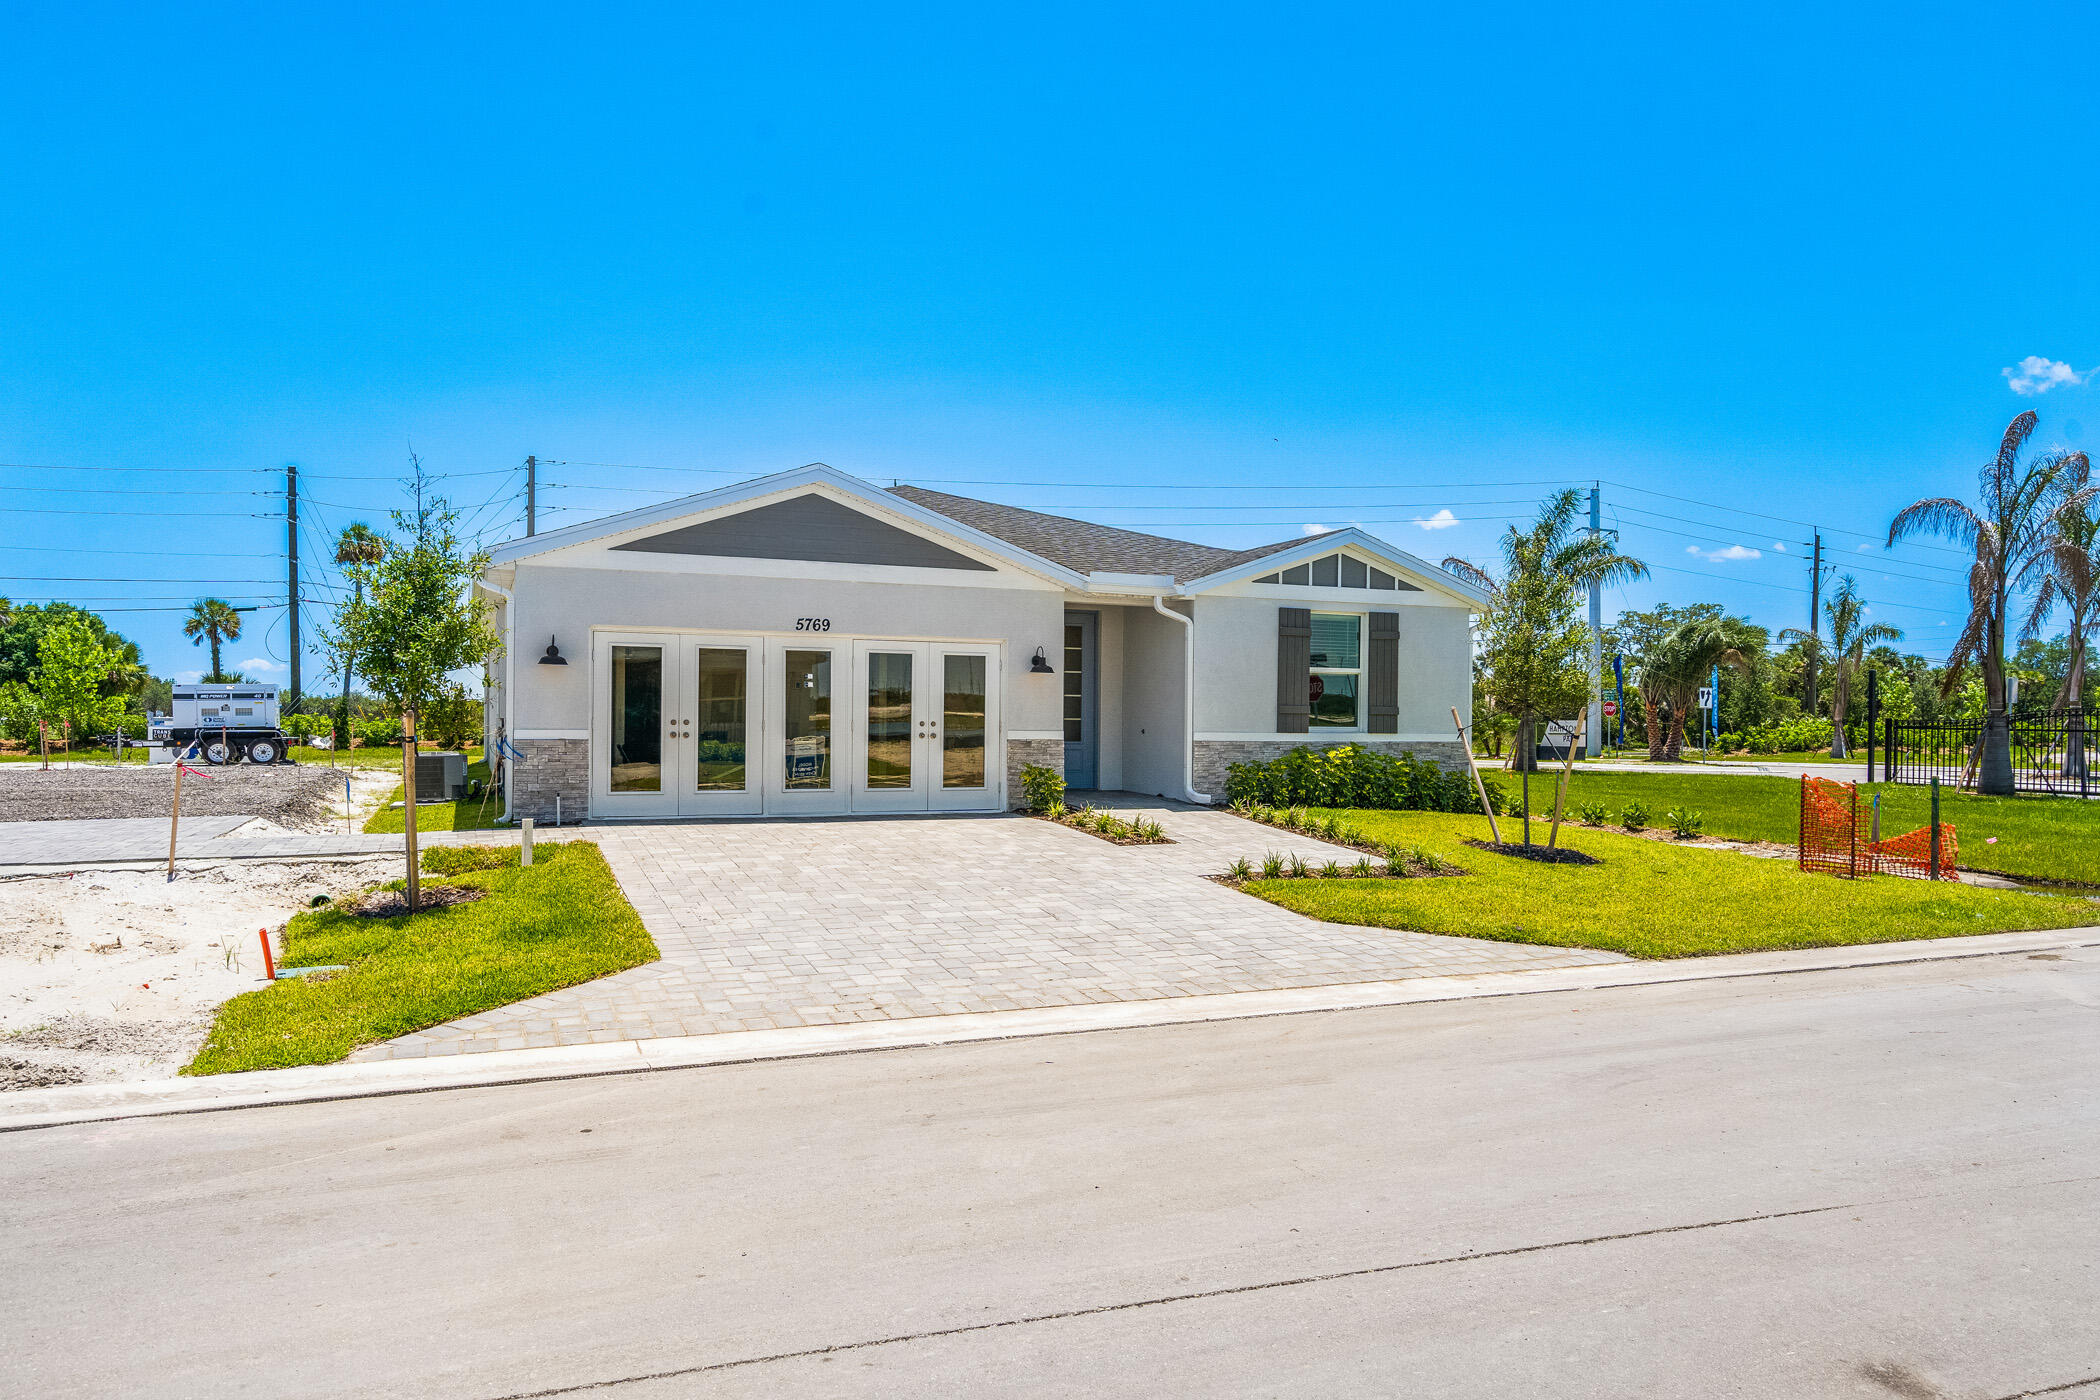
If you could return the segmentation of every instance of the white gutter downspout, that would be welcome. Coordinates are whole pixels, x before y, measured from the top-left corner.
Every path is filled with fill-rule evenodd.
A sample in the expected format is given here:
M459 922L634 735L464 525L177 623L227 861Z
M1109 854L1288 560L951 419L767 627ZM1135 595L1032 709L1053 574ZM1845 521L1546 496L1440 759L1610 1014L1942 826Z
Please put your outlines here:
M514 648L515 599L511 591L485 580L476 580L481 588L500 597L504 604L503 644L504 648L503 673L503 689L505 700L503 719L503 728L506 734L515 727ZM514 781L506 781L504 788L504 806L499 821L505 823L511 821L511 804Z
M1184 722L1185 730L1183 795L1185 800L1202 805L1211 804L1210 795L1196 791L1193 786L1194 736L1194 678L1193 619L1166 607L1163 594L1154 593L1151 599L1152 609L1161 615L1181 624L1184 629Z

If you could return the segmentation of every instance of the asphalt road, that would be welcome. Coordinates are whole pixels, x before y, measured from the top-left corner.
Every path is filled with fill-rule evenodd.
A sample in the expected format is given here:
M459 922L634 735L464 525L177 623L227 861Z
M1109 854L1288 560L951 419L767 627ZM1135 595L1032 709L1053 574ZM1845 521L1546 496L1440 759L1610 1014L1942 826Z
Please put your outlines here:
M1326 1014L177 1117L0 1134L0 1393L29 1396L879 1396L1978 1397L2100 1394L2100 949L2069 953Z

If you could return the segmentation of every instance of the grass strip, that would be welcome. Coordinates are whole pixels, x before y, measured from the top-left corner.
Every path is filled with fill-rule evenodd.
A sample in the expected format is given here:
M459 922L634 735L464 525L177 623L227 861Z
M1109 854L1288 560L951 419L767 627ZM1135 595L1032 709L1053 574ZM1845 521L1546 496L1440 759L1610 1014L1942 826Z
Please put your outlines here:
M496 829L503 810L501 795L489 794L484 801L482 796L464 797L454 802L422 803L417 804L418 833ZM405 812L391 804L403 801L404 787L398 784L382 805L368 819L363 828L367 834L397 834L405 831ZM466 769L469 782L480 780L486 786L489 779L489 765L484 761L475 760ZM400 754L395 749L395 766L399 768Z
M1464 842L1486 838L1486 822L1471 816L1355 810L1337 814L1372 843L1399 842L1420 846L1467 872L1456 878L1254 879L1241 888L1273 903L1323 921L1536 944L1604 949L1639 958L1670 958L2100 925L2100 902L2081 896L1996 890L1889 877L1850 880L1802 872L1789 863L1563 825L1560 842L1599 858L1597 866L1547 865L1483 851Z
M515 848L496 853L503 866L455 874L443 882L481 886L491 892L481 901L390 918L369 918L326 907L295 916L286 928L285 966L346 965L343 972L281 981L225 1002L197 1057L182 1073L196 1075L333 1063L363 1046L653 961L661 956L595 845L587 842L539 843L531 868L519 868ZM466 861L448 855L433 864L457 870Z
M2022 877L2100 885L2100 802L2042 795L1987 797L1942 788L1942 820L1956 826L1960 866ZM1671 807L1681 806L1703 812L1708 836L1792 844L1798 840L1799 779L1710 773L1601 773L1578 768L1570 781L1568 803L1601 802L1616 814L1630 800L1646 805L1652 825ZM1862 825L1867 822L1871 794L1882 795L1882 834L1888 838L1928 825L1930 808L1929 789L1917 785L1880 783L1860 786ZM1551 789L1534 777L1533 801L1543 811L1550 811ZM1514 792L1514 774L1503 779Z

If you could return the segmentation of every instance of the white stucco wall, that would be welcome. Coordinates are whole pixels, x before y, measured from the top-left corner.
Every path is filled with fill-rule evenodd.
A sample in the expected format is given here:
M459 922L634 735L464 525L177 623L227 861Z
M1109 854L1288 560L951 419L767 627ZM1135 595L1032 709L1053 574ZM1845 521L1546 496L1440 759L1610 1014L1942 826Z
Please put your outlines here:
M1187 737L1184 731L1185 665L1183 627L1146 608L1119 608L1122 619L1121 788L1140 793L1180 796L1183 787ZM1274 656L1270 656L1270 687L1273 692ZM1184 612L1190 606L1185 600L1177 606Z
M793 634L797 617L829 618L828 640L836 644L855 638L943 639L1004 642L1004 724L1009 733L1061 729L1061 694L1055 677L1029 674L1029 663L1037 646L1061 656L1063 590L1053 587L1015 587L1011 576L985 588L700 572L520 564L511 587L517 601L515 680L518 693L510 722L513 732L528 735L557 732L582 734L590 726L590 633L592 628L669 628L728 632ZM550 635L557 639L568 667L537 665Z
M1295 588L1288 597L1204 596L1196 601L1196 728L1199 735L1273 735L1276 731L1277 610L1289 606L1344 612L1392 611L1399 614L1399 737L1448 739L1453 732L1449 711L1454 705L1470 724L1471 656L1470 614L1464 606L1427 601L1424 595L1404 595L1400 603L1388 595L1375 602Z

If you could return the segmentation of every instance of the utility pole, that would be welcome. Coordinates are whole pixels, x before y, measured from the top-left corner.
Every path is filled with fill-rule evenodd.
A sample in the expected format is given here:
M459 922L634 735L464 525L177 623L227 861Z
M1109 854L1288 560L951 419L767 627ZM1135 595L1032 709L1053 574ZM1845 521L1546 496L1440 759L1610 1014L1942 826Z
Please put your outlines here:
M301 690L301 644L300 619L297 463L287 463L286 470L287 534L288 562L288 616L289 684L286 711L297 704Z
M1812 550L1811 600L1808 631L1812 641L1807 653L1806 670L1806 699L1805 712L1811 719L1816 715L1817 692L1816 658L1820 643L1820 594L1822 545L1819 529L1814 534Z
M526 488L525 533L528 538L536 533L536 456L528 455L525 463L527 475Z
M1589 589L1590 664L1593 686L1589 704L1586 729L1588 757L1601 757L1603 743L1601 620L1601 587L1593 580ZM1601 482L1593 482L1589 504L1589 529L1593 538L1601 536Z

